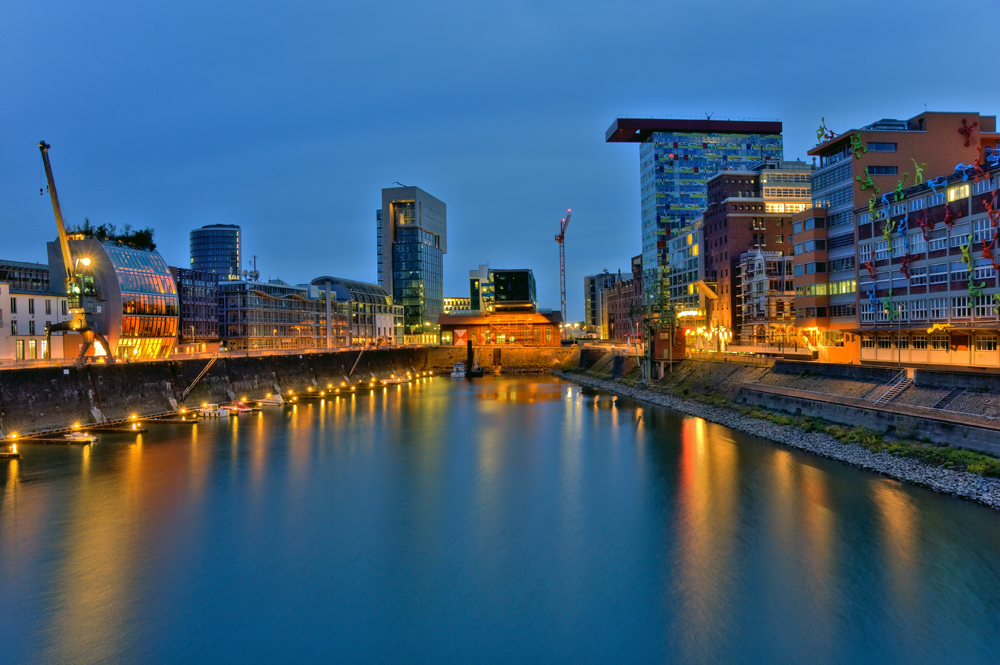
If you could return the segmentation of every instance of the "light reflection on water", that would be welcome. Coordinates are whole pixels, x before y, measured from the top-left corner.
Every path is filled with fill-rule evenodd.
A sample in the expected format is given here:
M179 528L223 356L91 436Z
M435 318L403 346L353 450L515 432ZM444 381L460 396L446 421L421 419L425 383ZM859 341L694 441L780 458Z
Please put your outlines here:
M452 662L995 662L1000 660L1000 524L994 512L742 436L720 426L544 378L437 379L328 398L190 426L158 425L133 442L110 437L91 447L22 446L23 459L0 465L0 642L4 663L437 661Z

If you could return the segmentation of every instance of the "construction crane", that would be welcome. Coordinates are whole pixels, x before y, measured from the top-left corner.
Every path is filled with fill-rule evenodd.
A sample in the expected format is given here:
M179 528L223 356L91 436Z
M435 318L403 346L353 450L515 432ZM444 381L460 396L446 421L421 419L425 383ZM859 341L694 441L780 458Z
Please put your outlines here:
M560 274L561 312L563 322L566 322L567 315L566 296L565 250L564 245L565 233L570 221L571 215L571 209L567 209L567 216L560 221L560 233L554 237L559 246Z
M69 240L65 227L47 150L52 146L41 140L37 146L40 148L57 225L58 237L65 269L64 282L67 295L70 319L50 326L49 331L71 331L81 334L83 339L77 359L77 364L82 364L86 353L93 344L95 337L103 346L106 353L111 354L111 348L105 336L97 328L95 317L97 295L93 276L90 269L90 257L81 257L75 263L68 244Z

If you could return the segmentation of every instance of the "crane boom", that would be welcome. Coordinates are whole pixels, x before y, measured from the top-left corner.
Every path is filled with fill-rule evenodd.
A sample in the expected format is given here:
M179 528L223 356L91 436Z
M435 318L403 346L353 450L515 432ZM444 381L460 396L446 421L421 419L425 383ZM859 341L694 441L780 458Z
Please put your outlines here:
M561 305L561 313L564 324L567 316L566 299L565 260L565 249L564 245L565 233L570 221L571 215L571 209L568 209L566 217L560 221L560 233L554 237L559 245L560 261L560 283Z
M59 242L61 249L65 271L64 277L67 293L71 293L71 286L75 280L71 254L60 205L48 154L50 146L44 140L39 142L38 147L40 148L55 216L58 232Z

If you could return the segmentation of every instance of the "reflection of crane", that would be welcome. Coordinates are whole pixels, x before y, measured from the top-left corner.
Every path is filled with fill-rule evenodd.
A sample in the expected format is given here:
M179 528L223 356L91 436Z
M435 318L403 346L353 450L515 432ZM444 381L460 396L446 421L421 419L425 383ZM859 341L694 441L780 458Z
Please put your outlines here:
M571 218L571 210L568 208L567 215L560 223L560 233L554 237L559 245L560 275L561 313L564 323L567 317L566 296L565 254L564 243L565 233Z
M90 257L82 257L74 264L71 253L48 155L49 144L42 141L38 144L40 149L47 178L57 226L60 247L65 268L64 282L68 300L68 311L71 316L70 320L51 325L49 331L67 330L79 333L84 337L76 363L82 363L85 355L96 337L103 346L106 353L111 354L111 348L105 336L96 329L94 314L96 310L96 290L93 276L90 270Z

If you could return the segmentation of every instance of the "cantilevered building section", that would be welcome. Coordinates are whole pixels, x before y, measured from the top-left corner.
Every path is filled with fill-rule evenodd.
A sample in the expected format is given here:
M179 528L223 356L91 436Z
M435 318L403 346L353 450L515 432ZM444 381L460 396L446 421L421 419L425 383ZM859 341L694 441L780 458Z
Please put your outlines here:
M658 296L667 277L668 251L667 238L675 231L693 222L706 206L706 181L721 170L744 170L761 161L779 161L783 158L782 125L779 121L696 120L618 118L606 132L606 142L634 142L640 144L640 176L643 268L647 301Z

